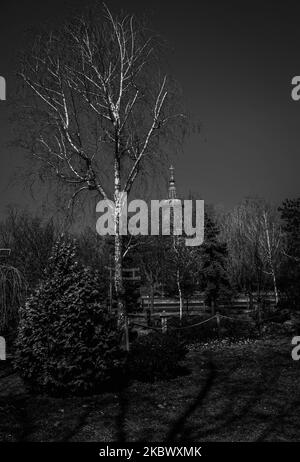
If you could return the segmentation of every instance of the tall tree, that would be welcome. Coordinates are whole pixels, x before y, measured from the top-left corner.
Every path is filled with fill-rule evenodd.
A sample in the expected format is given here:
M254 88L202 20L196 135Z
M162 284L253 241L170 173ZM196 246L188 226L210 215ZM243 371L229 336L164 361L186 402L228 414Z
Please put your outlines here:
M220 232L219 229L210 213L205 212L205 220L204 241L201 247L201 267L200 271L201 285L204 290L206 298L206 302L211 308L213 315L219 300L223 297L227 297L231 294L231 290L227 270L227 264L228 252L226 243L221 241L219 237Z
M282 233L277 210L273 207L266 205L261 209L261 217L260 217L262 229L262 233L260 241L261 251L265 258L266 266L266 272L271 275L274 290L275 302L277 306L279 299L277 277L278 268L280 263L280 253L282 246Z
M29 52L24 55L19 74L25 85L27 130L22 139L23 145L27 147L44 174L52 173L62 182L72 188L72 201L81 193L91 192L101 199L111 199L114 204L115 242L114 250L115 280L115 290L118 304L119 322L124 326L125 340L128 349L128 332L122 272L124 251L121 229L121 219L124 193L129 194L141 172L157 162L162 163L162 149L161 138L166 134L169 120L177 120L173 104L175 95L170 80L162 71L158 59L159 44L157 38L149 35L149 30L141 26L133 16L113 16L105 6L101 12L96 11L71 21L59 30L37 36ZM164 137L163 150L172 136Z

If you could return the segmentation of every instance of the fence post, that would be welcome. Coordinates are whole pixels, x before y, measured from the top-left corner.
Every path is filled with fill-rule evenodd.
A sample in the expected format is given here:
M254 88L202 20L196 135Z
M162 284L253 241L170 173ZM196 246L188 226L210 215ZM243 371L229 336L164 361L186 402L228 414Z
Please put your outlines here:
M211 314L213 317L216 313L215 306L215 302L213 299L211 302Z
M221 336L221 322L219 312L217 312L216 315L217 329L218 333L218 337L220 340Z
M126 313L125 322L125 347L127 352L129 352L130 348L129 333L129 318L127 314Z
M146 311L146 315L147 325L148 327L151 326L151 312L149 308L147 308Z
M260 335L262 332L262 311L261 300L259 300L258 303L258 328Z
M161 323L162 333L167 333L167 318L165 310L164 310L162 314L160 315L161 317Z

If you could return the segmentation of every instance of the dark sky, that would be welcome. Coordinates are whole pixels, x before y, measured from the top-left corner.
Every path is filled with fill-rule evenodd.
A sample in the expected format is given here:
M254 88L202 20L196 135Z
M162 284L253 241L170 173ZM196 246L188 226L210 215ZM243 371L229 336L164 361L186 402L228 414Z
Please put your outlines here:
M291 100L291 78L300 74L300 9L295 2L248 2L177 0L153 0L148 2L139 0L107 0L107 5L115 11L121 8L139 15L146 14L153 29L161 33L170 45L169 61L171 70L181 84L188 108L202 125L201 134L192 136L185 146L183 155L175 160L177 182L181 193L196 192L208 202L230 207L248 195L259 195L278 203L285 198L299 196L300 146L300 104ZM46 21L54 24L68 17L76 6L89 2L80 1L2 0L0 23L0 74L7 79L9 100L14 82L15 56L22 47L25 29ZM8 203L29 203L32 199L22 190L21 185L11 185L10 178L16 168L21 169L24 164L23 153L7 148L6 144L12 136L8 118L8 104L0 100L0 179L1 191L0 214Z

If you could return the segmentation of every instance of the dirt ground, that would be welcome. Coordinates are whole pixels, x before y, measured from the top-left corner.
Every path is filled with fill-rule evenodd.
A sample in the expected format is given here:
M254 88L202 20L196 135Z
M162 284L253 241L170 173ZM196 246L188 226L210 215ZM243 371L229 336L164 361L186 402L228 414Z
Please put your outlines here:
M21 380L4 361L0 361L0 441L96 441L100 442L123 441L170 441L183 440L187 442L224 441L300 441L300 361L293 361L291 355L291 337L276 339L266 339L229 346L225 344L213 347L198 348L188 354L185 365L191 373L171 380L149 384L135 382L125 391L119 394L109 393L91 397L62 399L30 394Z

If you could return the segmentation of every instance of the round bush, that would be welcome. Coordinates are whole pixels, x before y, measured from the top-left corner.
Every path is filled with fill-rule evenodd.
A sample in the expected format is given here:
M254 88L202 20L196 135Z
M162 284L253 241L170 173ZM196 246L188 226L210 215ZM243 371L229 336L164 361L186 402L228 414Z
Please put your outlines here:
M132 344L128 359L129 376L134 379L146 382L153 382L156 380L166 380L174 377L180 373L183 369L180 363L185 357L187 350L184 342L180 340L176 334L169 334L155 333L139 337L136 341Z
M117 328L115 320L108 315L99 303L101 299L99 274L91 269L83 267L76 261L74 243L60 241L54 247L44 279L22 308L20 314L15 365L24 379L35 389L54 394L84 394L97 392L102 386L113 379L122 369L124 361L124 354L120 348L120 333Z

